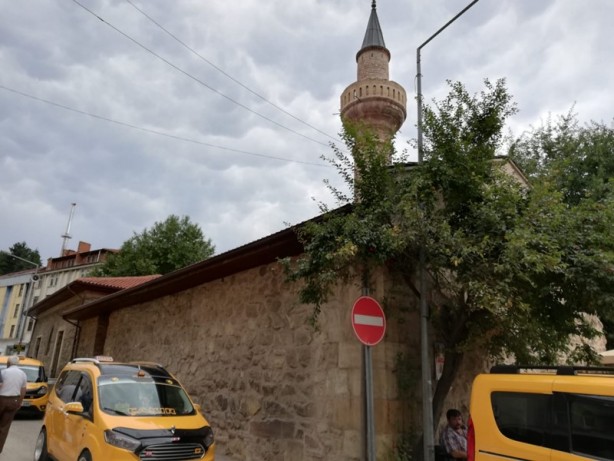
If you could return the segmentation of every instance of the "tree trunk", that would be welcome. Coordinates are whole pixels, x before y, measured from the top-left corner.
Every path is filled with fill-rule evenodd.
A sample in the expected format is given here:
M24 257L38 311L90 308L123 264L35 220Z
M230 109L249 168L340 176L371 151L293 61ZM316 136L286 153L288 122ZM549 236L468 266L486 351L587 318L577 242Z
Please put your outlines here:
M441 378L437 382L432 402L434 430L436 431L438 424L438 422L444 410L443 405L460 367L464 353L452 351L446 351L444 354L444 365Z

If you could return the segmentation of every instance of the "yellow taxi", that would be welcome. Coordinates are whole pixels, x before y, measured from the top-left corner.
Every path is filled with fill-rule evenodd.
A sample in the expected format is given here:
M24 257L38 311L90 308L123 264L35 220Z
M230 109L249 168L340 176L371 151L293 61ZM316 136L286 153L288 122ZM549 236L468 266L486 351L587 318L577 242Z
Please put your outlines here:
M213 431L200 410L200 406L193 402L177 379L159 364L145 362L115 362L109 357L75 358L64 367L49 397L49 401L42 427L37 440L34 456L34 461L85 461L190 460L215 461L215 447Z
M612 427L614 420L614 368L581 367L573 366L529 366L504 365L493 367L490 373L477 375L472 386L467 441L468 461L532 460L537 461L577 461L589 459L614 460L614 434Z
M42 418L46 409L48 398L48 388L49 390L48 380L43 363L41 361L23 356L19 356L19 363L17 366L25 372L27 377L27 388L26 393L19 411L20 414L33 414ZM0 370L7 367L8 356L0 356Z

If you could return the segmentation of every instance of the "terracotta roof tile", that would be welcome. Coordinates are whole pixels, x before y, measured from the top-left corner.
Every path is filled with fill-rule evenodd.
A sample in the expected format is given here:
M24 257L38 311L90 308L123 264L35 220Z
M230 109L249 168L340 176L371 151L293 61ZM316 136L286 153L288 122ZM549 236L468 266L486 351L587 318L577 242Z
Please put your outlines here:
M79 284L89 285L95 287L103 287L114 288L120 290L134 287L150 281L161 276L159 275L149 275L145 276L115 277L85 277L78 279Z

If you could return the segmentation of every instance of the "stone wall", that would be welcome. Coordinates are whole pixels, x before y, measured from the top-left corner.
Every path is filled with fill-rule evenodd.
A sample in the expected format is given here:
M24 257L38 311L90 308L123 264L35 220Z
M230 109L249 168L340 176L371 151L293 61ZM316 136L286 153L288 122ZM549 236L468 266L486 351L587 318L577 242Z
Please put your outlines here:
M56 378L63 367L72 357L75 340L76 327L72 324L63 320L60 313L68 306L65 304L61 304L46 312L38 318L32 333L30 346L28 355L43 362L49 377ZM74 305L80 300L75 300Z
M116 311L110 315L104 353L118 360L147 360L161 363L177 376L204 411L216 433L220 451L245 461L306 461L325 460L348 461L360 460L364 451L362 349L351 328L350 313L354 301L360 294L359 287L343 285L331 299L336 300L324 307L316 330L307 322L313 308L297 303L297 292L285 282L281 267L277 264L270 264L150 302ZM407 402L399 395L395 371L397 355L404 350L409 337L413 337L417 319L400 323L401 305L408 300L391 296L386 300L386 308L393 321L389 321L385 340L373 348L374 399L378 460L390 454L398 434L404 430L403 413ZM384 277L380 276L373 296L381 300L386 298ZM83 331L94 332L95 326L83 324Z
M376 48L373 48L359 52L357 62L357 80L377 79L384 80L389 80L389 67L390 55L387 50Z

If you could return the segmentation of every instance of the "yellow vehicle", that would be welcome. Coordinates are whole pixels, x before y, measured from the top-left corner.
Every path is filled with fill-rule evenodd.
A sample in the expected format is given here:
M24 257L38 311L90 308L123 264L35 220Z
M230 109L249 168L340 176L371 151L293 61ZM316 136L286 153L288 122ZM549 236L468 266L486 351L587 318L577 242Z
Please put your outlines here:
M197 405L190 398L177 379L160 365L147 362L118 363L107 357L73 359L64 367L50 395L47 411L36 443L34 461L85 461L190 460L214 461L215 451L213 431Z
M490 374L479 374L474 381L471 394L470 417L468 428L468 461L532 460L537 461L574 461L590 459L614 460L614 368L578 367L541 367L497 366L492 368Z
M49 384L47 376L42 362L35 359L19 356L20 361L17 366L25 372L27 376L27 390L19 412L21 414L32 414L43 417L47 405ZM0 356L0 370L7 367L8 356Z

